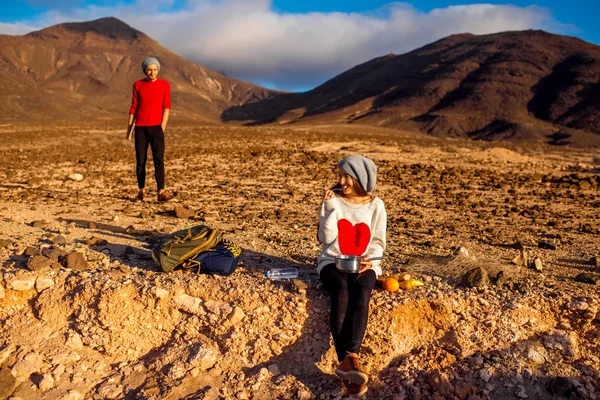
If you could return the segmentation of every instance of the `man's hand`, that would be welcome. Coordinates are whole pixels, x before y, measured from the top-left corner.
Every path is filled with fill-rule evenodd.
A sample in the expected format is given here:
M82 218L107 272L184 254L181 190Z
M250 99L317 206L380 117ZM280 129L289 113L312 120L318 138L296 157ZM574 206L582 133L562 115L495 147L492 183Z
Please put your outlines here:
M162 123L164 124L161 124L161 130L162 128L163 134L166 130L166 124Z
M134 124L129 124L126 131L126 138L128 141L132 141L134 136L133 132L132 131L133 127L131 126ZM131 135L130 133L131 131Z

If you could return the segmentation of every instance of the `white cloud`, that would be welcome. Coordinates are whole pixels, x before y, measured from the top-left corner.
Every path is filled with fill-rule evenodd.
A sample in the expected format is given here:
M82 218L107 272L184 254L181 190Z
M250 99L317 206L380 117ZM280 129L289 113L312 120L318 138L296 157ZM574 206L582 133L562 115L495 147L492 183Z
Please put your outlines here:
M0 24L0 32L14 34L30 27L42 28L59 22L88 20L111 15L121 19L186 58L233 77L256 82L269 83L283 89L310 88L357 64L388 53L400 54L454 33L484 34L510 30L543 29L560 33L573 29L554 20L549 10L534 6L524 7L484 4L452 6L423 12L406 3L390 3L385 7L365 14L332 12L295 14L273 12L270 0L188 0L188 7L183 10L166 12L161 10L170 0L148 3L143 0L137 0L137 4L117 7L89 7L72 10L68 13L56 11L45 14L36 21L24 21L19 24Z

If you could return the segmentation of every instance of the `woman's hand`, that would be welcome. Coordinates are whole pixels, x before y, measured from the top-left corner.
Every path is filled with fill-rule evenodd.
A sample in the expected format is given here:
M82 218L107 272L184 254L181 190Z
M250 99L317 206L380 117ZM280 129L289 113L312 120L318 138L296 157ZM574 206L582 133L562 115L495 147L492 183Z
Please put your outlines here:
M334 191L333 191L329 188L325 188L323 194L323 199L324 201L328 201L329 200L335 196Z
M372 268L372 262L369 257L370 256L364 256L361 260L360 267L358 273L360 274Z

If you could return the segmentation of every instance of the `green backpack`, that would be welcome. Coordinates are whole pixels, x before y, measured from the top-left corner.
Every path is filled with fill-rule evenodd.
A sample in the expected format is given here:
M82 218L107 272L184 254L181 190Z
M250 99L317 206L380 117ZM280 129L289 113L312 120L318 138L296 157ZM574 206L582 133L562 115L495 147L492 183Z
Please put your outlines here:
M169 235L160 241L154 248L152 252L152 257L164 272L171 272L177 267L190 268L199 264L193 261L195 257L202 252L213 249L222 240L223 232L203 225L199 225L176 232Z

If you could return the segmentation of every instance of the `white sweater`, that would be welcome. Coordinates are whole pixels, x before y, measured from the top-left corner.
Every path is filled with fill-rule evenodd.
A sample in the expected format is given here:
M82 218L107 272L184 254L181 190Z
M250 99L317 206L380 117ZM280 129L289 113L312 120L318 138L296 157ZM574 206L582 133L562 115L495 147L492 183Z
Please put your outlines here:
M350 255L376 257L382 256L386 246L386 236L387 216L383 201L376 196L369 204L352 204L336 194L332 199L323 202L320 210L318 238L322 245L322 250L317 259L317 272L319 273L324 266L335 262L335 257L341 255ZM382 272L379 261L375 259L372 263L372 268L379 277Z

